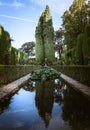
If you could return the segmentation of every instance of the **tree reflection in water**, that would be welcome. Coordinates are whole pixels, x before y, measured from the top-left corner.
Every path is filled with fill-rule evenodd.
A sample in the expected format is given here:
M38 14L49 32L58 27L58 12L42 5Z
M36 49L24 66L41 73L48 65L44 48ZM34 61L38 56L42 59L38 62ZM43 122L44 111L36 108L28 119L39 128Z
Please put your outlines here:
M31 81L24 85L23 88L25 90L30 92L31 95L32 91L35 95L35 102L33 99L32 103L35 103L39 115L44 122L46 127L46 129L51 127L52 128L51 126L52 124L56 129L55 123L59 124L61 126L57 127L58 130L61 128L64 130L64 128L66 125L67 123L68 129L66 130L90 130L90 101L89 101L84 97L77 92L72 89L71 87L67 86L66 85L64 82L58 79L54 79L56 80L49 80L44 82L36 81ZM18 98L14 98L14 96L12 94L9 98L8 96L7 99L0 103L0 115L3 115L5 109L9 109L10 105L11 104L16 103L16 109L17 107L17 100L19 97ZM29 93L26 95L27 94L23 95L26 96L28 95L29 97L25 99L29 99L24 101L28 102L25 104L29 104L30 100L30 96ZM22 96L22 91L18 92L16 93L16 97L19 96L21 93L21 98ZM61 125L60 120L63 121L63 128ZM26 107L21 104L19 104L23 107L19 107L23 109L24 106L24 108ZM52 118L51 124L49 126L50 120ZM58 105L58 108L61 108L57 110L57 105ZM13 104L11 107L13 108ZM57 111L57 115L56 113L54 113ZM56 105L55 107L55 104L58 104ZM31 118L30 122L32 120ZM27 105L26 108L27 110ZM59 120L54 120L57 119ZM19 93L19 95L17 94ZM13 97L14 99L13 101ZM52 112L53 110L54 112ZM52 123L53 122L54 122L53 124ZM34 97L33 98L34 100ZM42 126L42 123L41 124ZM27 125L28 127L28 124Z
M13 99L14 98L12 98L15 93L14 93L8 96L4 98L6 99L4 99L0 100L0 116L4 111L6 108L7 110L9 106ZM18 90L15 92L18 93Z
M70 126L72 130L89 130L90 128L90 101L89 101L79 93L74 90L70 87L69 86L67 87L64 82L60 80L56 80L55 83L51 82L52 81L45 82L41 84L40 82L37 82L36 87L36 95L35 100L39 115L41 116L45 123L46 127L50 126L49 125L50 120L52 115L52 109L55 102L59 104L60 106L62 103L62 118L64 121L65 122L69 123L69 127Z
M54 80L56 81L52 80L47 81L40 83L42 82L36 82L36 88L35 86L36 90L36 94L35 99L36 106L38 110L38 112L41 117L44 121L45 122L45 126L48 127L50 122L50 120L52 116L52 110L54 102L58 102L56 103L61 104L63 101L63 91L65 88L65 86L62 86L65 84L61 83L62 82L58 79Z
M88 101L85 97L81 96L81 95L69 87L64 91L64 99L62 111L62 116L63 120L69 122L69 124L72 128L72 130L89 130L90 128L90 101Z
M23 88L24 90L32 92L35 90L35 81L33 81L29 80L31 81L27 82Z
M54 85L53 81L51 82L47 81L45 82L41 82L43 83L37 82L36 83L36 93L35 100L36 106L38 110L38 112L41 117L44 121L45 122L45 126L48 127L51 117L52 110L53 106L53 100L54 102L53 97L53 89Z
M0 101L0 116L2 114L5 109L7 109L11 101L10 98L11 100L11 95L10 97L6 97L8 98L2 101Z

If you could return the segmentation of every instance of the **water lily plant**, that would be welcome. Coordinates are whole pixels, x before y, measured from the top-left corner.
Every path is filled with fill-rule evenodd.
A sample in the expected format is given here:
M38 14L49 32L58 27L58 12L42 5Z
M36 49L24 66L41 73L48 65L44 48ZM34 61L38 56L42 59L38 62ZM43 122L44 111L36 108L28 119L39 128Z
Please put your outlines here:
M61 73L52 68L48 66L43 66L33 71L32 72L30 78L30 79L35 80L40 80L44 81L50 79L52 79L59 78Z

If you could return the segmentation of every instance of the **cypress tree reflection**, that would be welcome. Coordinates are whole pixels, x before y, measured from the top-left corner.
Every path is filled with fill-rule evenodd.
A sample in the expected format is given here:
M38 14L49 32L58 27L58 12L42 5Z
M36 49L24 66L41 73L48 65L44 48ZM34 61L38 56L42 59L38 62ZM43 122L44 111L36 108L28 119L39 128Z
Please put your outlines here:
M4 110L8 108L11 102L11 99L14 94L10 94L12 95L7 96L7 98L1 100L0 103L0 116L4 111Z
M45 126L48 127L49 125L50 119L51 119L53 104L53 100L54 102L53 97L53 89L54 85L53 81L47 81L40 83L41 82L37 82L36 85L36 93L35 100L36 106L38 110L38 112L41 117L44 121L45 122Z
M64 91L64 99L62 111L62 117L64 120L65 121L69 122L69 124L72 128L72 130L87 130L85 129L89 130L90 128L90 101L89 101L82 96L78 93L72 89L68 87L66 91Z
M24 90L32 92L35 90L35 82L30 80L31 81L27 82L23 88Z

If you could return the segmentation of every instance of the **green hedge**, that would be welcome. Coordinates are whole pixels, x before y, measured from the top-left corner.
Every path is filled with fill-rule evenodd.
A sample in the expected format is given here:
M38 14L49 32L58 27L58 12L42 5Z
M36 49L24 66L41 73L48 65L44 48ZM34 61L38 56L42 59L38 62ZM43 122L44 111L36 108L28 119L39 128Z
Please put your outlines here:
M89 86L90 86L90 66L83 66L79 65L67 66L61 66L57 65L59 66L53 66L53 68L68 76L80 82Z
M8 83L17 79L27 74L28 74L33 70L39 66L31 65L16 65L18 66L12 65L0 65L0 86L2 86L4 84Z
M41 66L37 65L16 65L18 66L10 65L0 65L0 86L7 83L11 82L27 74L28 74L33 70ZM68 76L81 82L82 83L86 84L86 85L90 86L90 66L83 66L79 65L71 66L63 66L56 65L52 66L53 68Z

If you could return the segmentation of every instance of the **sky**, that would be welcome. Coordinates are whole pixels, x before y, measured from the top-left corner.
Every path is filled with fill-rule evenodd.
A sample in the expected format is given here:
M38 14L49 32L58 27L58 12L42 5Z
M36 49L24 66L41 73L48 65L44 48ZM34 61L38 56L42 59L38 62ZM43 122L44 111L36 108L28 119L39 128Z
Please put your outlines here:
M10 35L10 36L14 41L12 42L12 46L18 49L19 48L26 42L35 41L35 30L38 23L39 18L44 10L45 10L46 5L49 5L51 14L52 17L54 30L58 30L60 27L62 23L62 19L61 18L65 10L69 10L68 9L74 0L0 0L0 26L1 24L4 28L4 30L8 31Z

